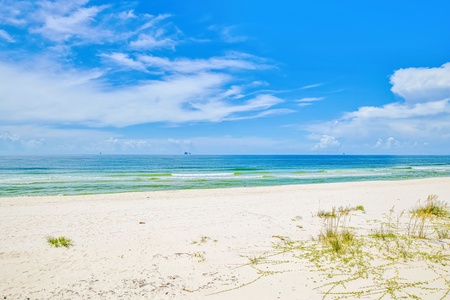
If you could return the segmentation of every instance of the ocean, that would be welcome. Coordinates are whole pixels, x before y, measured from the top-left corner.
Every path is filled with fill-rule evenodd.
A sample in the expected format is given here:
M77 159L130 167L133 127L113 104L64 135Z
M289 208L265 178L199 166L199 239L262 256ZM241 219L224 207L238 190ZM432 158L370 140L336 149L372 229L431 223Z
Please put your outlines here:
M144 191L213 188L302 184L379 180L400 180L417 178L450 177L450 156L378 156L356 155L224 155L220 156L180 155L169 156L153 155L81 155L79 156L0 156L0 197L63 195L76 195Z

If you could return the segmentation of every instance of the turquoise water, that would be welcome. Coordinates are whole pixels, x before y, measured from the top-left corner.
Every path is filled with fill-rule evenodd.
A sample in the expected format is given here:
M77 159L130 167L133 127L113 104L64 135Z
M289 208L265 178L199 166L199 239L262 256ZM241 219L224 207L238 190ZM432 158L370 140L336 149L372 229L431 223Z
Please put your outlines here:
M90 156L0 156L0 197L18 196L69 195L180 189L258 186L378 180L396 180L417 178L450 177L450 156L357 156L345 155L333 156L311 155L281 155L259 156L246 155L232 156L200 156L190 155L168 156L138 155L94 155Z

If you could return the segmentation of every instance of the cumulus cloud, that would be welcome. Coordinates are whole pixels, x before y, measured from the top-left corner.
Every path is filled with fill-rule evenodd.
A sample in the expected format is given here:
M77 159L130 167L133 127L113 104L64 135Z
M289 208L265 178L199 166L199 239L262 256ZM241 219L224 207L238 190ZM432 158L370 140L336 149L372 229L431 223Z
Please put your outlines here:
M333 136L346 141L346 144L366 144L368 148L391 150L409 145L410 147L429 146L448 143L450 139L450 63L438 68L411 68L398 70L391 77L392 91L405 99L404 101L392 103L381 106L364 106L355 111L346 113L339 119L327 122L314 124L304 127L309 131L318 134ZM374 140L374 136L389 136L385 139ZM402 143L392 137L401 136L403 141ZM319 143L316 147L321 147Z
M422 102L437 101L450 98L450 63L446 63L440 67L432 68L407 68L398 70L391 76L392 92L393 92L403 98L408 102L415 103Z
M327 135L322 135L320 138L319 142L313 147L313 150L335 150L340 148L341 146L341 144L335 137Z
M374 147L377 148L390 149L399 147L401 145L400 141L396 140L394 137L390 137L385 140L384 140L380 138L377 141L377 142Z

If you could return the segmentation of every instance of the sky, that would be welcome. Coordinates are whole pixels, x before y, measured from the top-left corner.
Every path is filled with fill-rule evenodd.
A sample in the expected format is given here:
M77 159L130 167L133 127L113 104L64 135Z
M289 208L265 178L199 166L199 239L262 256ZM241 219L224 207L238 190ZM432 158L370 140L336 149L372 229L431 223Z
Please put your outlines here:
M444 0L342 1L166 0L112 1L90 0L0 0L0 154L181 154L186 152L200 154L450 154L450 2Z

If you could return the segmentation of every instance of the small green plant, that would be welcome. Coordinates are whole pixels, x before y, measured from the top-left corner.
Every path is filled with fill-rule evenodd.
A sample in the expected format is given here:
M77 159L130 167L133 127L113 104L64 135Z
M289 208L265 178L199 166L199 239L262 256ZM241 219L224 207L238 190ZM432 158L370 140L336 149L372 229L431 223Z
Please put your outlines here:
M355 209L356 211L360 211L365 212L365 210L364 206L360 205L356 206Z
M447 228L443 228L441 229L437 229L436 232L438 236L439 239L449 239L450 237L450 233L448 229Z
M391 220L389 219L387 224L383 223L381 224L380 229L379 229L373 234L370 235L375 238L384 240L388 239L392 239L397 237L397 234L394 233L393 228L391 222Z
M207 236L201 236L199 241L192 241L191 244L198 244L205 243L209 240L211 240L211 238ZM217 242L217 240L214 240L214 242Z
M204 262L206 259L204 255L205 254L199 253L201 252L197 252L193 254L193 256L194 258L198 258L198 262Z
M201 236L201 238L200 242L203 243L208 242L206 241L210 240L210 237L206 236Z
M360 211L365 212L365 208L361 205L359 205L355 207L346 206L346 207L341 206L337 208L333 207L331 211L320 210L317 212L317 216L321 218L334 218L334 217L347 215L352 211Z
M248 258L250 262L250 264L255 265L261 262L261 260L265 259L262 257L248 257Z
M51 236L47 238L47 242L51 245L55 247L64 247L68 248L74 245L70 239L63 236L56 238Z

